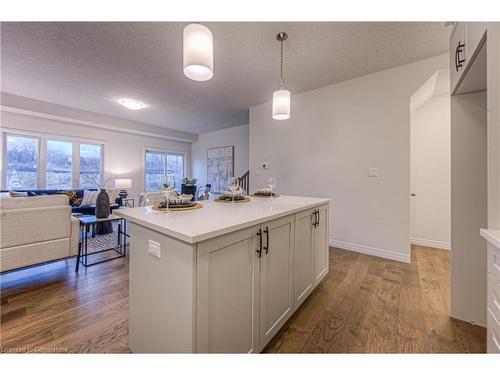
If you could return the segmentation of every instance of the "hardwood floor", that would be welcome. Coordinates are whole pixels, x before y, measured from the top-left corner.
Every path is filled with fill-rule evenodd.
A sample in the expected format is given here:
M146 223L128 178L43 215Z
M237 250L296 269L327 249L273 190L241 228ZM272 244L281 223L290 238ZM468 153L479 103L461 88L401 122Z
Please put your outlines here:
M363 353L370 352L449 353L486 352L486 329L449 318L449 252L415 246L412 251L412 264L406 264L332 248L330 252L330 274L264 350L271 353ZM74 260L68 260L1 275L1 320L0 343L2 352L128 352L128 258L116 260L81 270L78 276L74 271Z

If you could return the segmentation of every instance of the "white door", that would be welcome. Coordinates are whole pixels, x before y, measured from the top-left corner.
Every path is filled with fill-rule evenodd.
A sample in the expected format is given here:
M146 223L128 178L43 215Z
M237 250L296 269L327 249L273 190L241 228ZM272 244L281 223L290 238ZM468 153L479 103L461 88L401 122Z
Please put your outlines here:
M328 220L328 206L324 205L316 209L318 213L314 222L317 224L313 226L313 280L314 286L318 285L319 283L328 272L329 266Z
M263 231L263 251L260 260L260 347L262 350L269 341L288 319L292 312L292 268L294 240L293 236L294 230L294 216L292 215L260 225Z
M258 237L259 225L251 228L232 233L198 244L197 263L197 338L196 345L198 353L238 353L259 352L258 312L259 294L259 257L257 251L259 247L259 241Z
M295 221L295 234L294 257L294 273L293 288L294 310L303 303L312 290L313 286L313 268L312 266L313 258L312 254L313 242L312 234L314 214L313 215L314 210L307 210L296 214Z
M425 100L421 100L419 105L412 108L410 120L410 174L411 178L410 205L410 242L417 245L445 248L450 248L451 226L451 174L450 149L451 143L450 98L448 90L448 75L446 70L440 70L422 85L423 89L432 83L433 91ZM414 94L411 100L418 95Z

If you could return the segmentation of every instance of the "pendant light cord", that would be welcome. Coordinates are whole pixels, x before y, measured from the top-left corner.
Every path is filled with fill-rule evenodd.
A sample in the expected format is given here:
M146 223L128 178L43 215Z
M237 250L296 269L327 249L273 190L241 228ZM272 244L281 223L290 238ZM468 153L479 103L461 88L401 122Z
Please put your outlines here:
M282 89L284 85L283 72L283 40L280 41L281 46L281 50L280 67L280 89Z

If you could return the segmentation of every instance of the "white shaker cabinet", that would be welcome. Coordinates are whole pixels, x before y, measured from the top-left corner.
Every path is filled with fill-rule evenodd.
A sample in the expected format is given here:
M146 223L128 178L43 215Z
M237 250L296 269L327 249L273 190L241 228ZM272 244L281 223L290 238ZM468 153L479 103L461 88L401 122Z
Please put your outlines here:
M453 93L457 87L460 81L466 65L467 60L466 55L466 50L465 46L466 36L465 23L461 22L456 23L451 34L450 39L450 78L451 92Z
M257 250L259 246L259 239L256 235L261 227L255 226L204 242L198 244L197 269L197 325L196 353L246 353L259 352L259 337L258 326L259 304L259 280L260 262Z
M500 230L482 229L480 230L481 236L487 240L487 310L487 353L500 353Z
M324 205L313 211L317 211L316 220L313 224L313 283L314 287L317 286L328 272L329 268L329 252L328 227L329 229L328 220L328 205Z
M278 331L288 319L291 315L293 302L292 297L292 277L294 238L294 216L288 216L261 225L263 245L260 261L260 347L263 348Z
M487 315L487 349L488 353L500 353L500 248L496 247L493 243L489 242L488 245L488 275L487 298L488 302Z
M485 36L487 28L487 22L457 22L454 27L450 36L450 86L452 94L459 94L478 90L476 85L469 82L465 85L462 84L480 50L485 40ZM475 76L472 80L479 80ZM478 74L473 72L473 75Z
M310 209L296 214L295 219L295 236L294 259L294 278L293 287L294 309L301 305L303 301L307 298L313 289L313 224L316 217L315 210Z

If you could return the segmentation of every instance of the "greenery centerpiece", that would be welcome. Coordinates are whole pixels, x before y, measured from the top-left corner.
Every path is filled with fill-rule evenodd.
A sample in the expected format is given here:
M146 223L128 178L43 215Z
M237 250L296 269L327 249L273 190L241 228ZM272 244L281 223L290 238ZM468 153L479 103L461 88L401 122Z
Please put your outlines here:
M184 178L182 182L181 190L181 194L189 194L193 196L192 200L195 200L197 187L196 185L198 180L195 178Z

